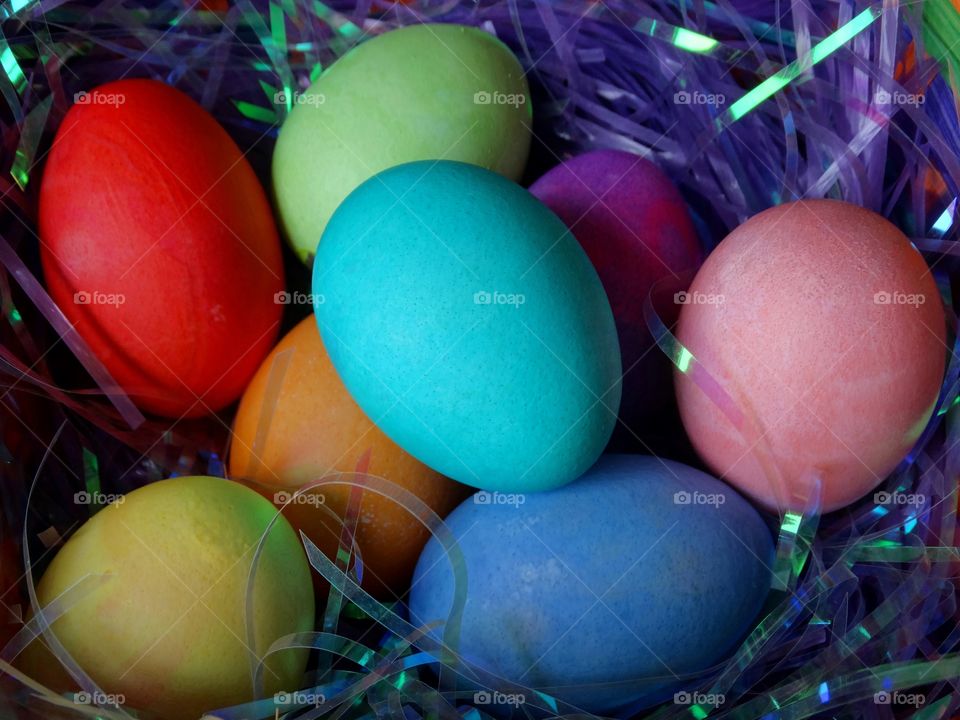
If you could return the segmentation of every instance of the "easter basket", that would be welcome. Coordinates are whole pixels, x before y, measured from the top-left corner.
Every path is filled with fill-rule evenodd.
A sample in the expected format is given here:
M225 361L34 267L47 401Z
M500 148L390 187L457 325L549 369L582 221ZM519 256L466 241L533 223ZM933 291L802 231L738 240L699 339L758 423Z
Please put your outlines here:
M102 579L90 577L46 607L39 602L36 585L65 540L117 497L166 478L198 475L224 477L235 407L172 421L145 414L123 391L47 290L38 233L38 190L51 144L70 106L89 102L97 85L126 78L151 78L175 87L198 102L228 131L266 188L275 139L302 91L352 47L401 27L430 23L467 24L500 39L518 59L530 87L532 145L521 183L526 186L564 160L590 150L620 150L651 159L680 190L704 254L756 213L795 199L846 200L891 219L930 265L947 315L946 371L934 409L905 460L867 496L837 511L822 513L815 497L769 521L776 541L766 605L737 647L660 704L629 702L602 716L666 718L953 718L960 713L960 618L956 527L960 377L953 306L960 171L960 9L948 0L908 3L633 0L333 0L202 0L192 3L77 2L17 0L2 5L3 207L0 235L2 334L0 581L2 628L0 708L10 718L151 717L151 708L130 706L96 682L62 645L50 648L75 685L71 693L46 686L19 663L26 648ZM333 516L340 544L327 554L302 536L315 581L318 614L312 630L282 638L272 652L304 647L313 653L300 689L265 695L259 658L250 657L250 679L262 699L206 711L215 718L596 717L548 691L479 667L445 634L442 641L408 615L405 594L374 597L363 582L364 560L355 543L363 495L378 495L424 527L455 570L456 606L461 609L472 586L455 535L428 502L370 470L367 458L356 466L312 481L310 488L348 487L346 506ZM675 336L675 319L659 288L647 297L641 314L661 356L698 386L727 417L750 414L735 405L707 361L701 364ZM310 280L306 266L284 249L283 331L310 315ZM669 415L642 439L640 451L699 465L677 417ZM694 543L709 556L713 538L701 537Z

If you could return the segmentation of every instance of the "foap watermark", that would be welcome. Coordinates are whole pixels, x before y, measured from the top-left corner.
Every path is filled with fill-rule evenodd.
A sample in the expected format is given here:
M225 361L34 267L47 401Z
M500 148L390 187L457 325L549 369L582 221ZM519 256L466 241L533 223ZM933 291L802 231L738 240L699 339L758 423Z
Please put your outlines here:
M479 105L509 105L518 108L526 104L526 96L521 93L505 93L498 91L481 91L475 93L473 99L474 104Z
M925 704L926 700L925 694L917 693L907 693L899 691L887 691L883 690L874 694L874 703L878 705L891 705L919 707Z
M680 305L718 305L723 304L725 300L725 296L721 294L707 293L703 293L699 291L681 291L674 294L674 303Z
M488 691L484 690L475 692L473 700L475 705L504 705L511 706L515 708L525 703L525 695L521 693L505 693L497 691Z
M81 491L74 494L74 503L78 505L108 505L115 504L119 505L125 503L125 498L123 494L112 494L96 491L92 493L85 491Z
M674 103L678 105L707 105L717 107L726 104L726 98L724 94L720 93L707 93L699 91L688 91L685 90L674 93Z
M80 705L113 706L119 707L125 704L126 700L125 695L117 693L118 694L104 693L98 690L92 693L84 691L73 694L73 703Z
M318 693L314 693L302 691L296 691L292 692L279 692L274 695L274 701L277 706L318 706L323 705L326 701L325 695Z
M281 91L274 94L273 100L275 105L283 106L308 105L319 106L325 104L326 100L325 95L321 93L311 92L296 92L288 93Z
M892 93L884 89L878 89L875 96L877 104L893 104L899 106L903 106L907 105L917 107L924 104L925 100L925 96L920 93L907 93L900 91L896 91Z
M874 303L878 305L907 305L917 307L926 303L926 296L921 293L906 293L897 291L891 292L885 291L881 291L874 294Z
M688 706L695 705L717 707L725 703L725 696L720 693L707 693L682 691L674 694L674 704Z
M124 94L120 93L107 93L100 91L90 93L85 91L81 91L74 94L74 102L79 105L94 105L101 106L118 107L126 103L126 98Z
M925 495L921 493L910 493L881 491L874 494L874 500L875 504L885 506L918 506L923 505L926 501Z
M90 291L82 290L74 293L74 303L78 305L102 305L116 307L123 305L126 301L125 295L121 293L107 293L99 291Z
M525 504L525 497L523 494L480 491L473 496L474 503L480 505L510 505L516 507Z
M473 302L477 305L509 305L518 308L526 302L525 294L519 293L506 293L495 290L493 292L485 291L478 291L473 294Z
M317 293L306 293L299 291L290 292L286 291L278 291L274 296L274 303L280 305L308 305L313 306L325 304L325 298L323 294Z
M274 494L274 503L278 505L285 505L289 504L296 505L309 505L317 507L321 506L325 504L325 496L321 493L307 492L299 494L281 491Z
M686 491L679 491L674 494L673 499L674 505L704 505L718 507L724 504L726 500L725 495L718 493L705 493L697 491L690 492Z

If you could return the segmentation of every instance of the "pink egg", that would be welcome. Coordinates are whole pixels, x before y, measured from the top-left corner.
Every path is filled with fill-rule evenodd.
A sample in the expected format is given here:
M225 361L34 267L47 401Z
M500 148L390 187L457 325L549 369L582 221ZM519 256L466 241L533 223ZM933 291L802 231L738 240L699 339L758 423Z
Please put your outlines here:
M664 354L657 349L644 321L643 305L654 283L675 281L678 289L681 272L695 268L702 258L699 243L684 200L667 175L653 163L634 154L612 150L598 150L579 155L551 169L531 186L529 190L564 221L586 252L597 271L609 299L617 327L623 371L623 387L619 423L614 436L619 445L630 444L632 434L644 434L650 423L660 424L661 410L670 399L670 365Z
M682 419L695 448L715 472L772 512L796 505L820 479L822 511L843 507L875 488L906 455L928 421L936 401L945 366L945 316L934 280L923 258L897 228L877 214L842 201L806 200L778 206L756 215L729 234L705 262L689 289L689 303L682 306L677 338L723 387L745 418L740 430L685 373L676 373L676 388Z

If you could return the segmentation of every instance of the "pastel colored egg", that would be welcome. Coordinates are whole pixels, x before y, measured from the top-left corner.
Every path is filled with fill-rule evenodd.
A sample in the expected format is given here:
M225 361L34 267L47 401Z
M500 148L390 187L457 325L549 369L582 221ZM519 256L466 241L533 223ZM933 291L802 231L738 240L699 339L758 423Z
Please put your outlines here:
M453 648L469 662L490 673L556 696L583 710L602 713L630 703L653 705L688 683L697 684L695 676L725 658L750 629L769 591L773 548L770 533L757 512L730 487L701 472L678 463L639 455L606 455L582 478L558 490L522 496L480 493L458 507L445 521L462 553L466 577L465 602L461 623L447 638L460 638ZM454 573L441 543L431 538L419 560L410 598L411 619L417 624L448 620L455 595ZM430 632L440 640L446 628L443 624Z
M220 409L237 399L276 337L282 308L273 298L283 287L281 249L267 198L241 150L209 114L181 91L152 80L121 80L80 96L64 119L55 138L43 172L39 203L40 249L46 283L53 299L120 385L141 409L169 417L198 416Z
M309 567L301 544L288 523L281 517L268 534L255 574L253 590L253 643L248 645L245 612L247 585L256 546L276 513L274 506L256 493L235 483L212 477L181 477L149 484L124 496L89 519L59 550L36 588L41 608L86 576L107 576L52 624L52 632L71 656L107 694L121 696L126 707L148 710L165 719L197 718L206 711L252 700L249 652L262 657L274 641L286 635L313 629L314 603ZM269 655L263 675L266 695L299 688L308 652L290 649ZM32 677L61 693L70 689L72 682L41 641L30 644L22 661Z
M462 162L414 162L383 172L354 191L335 212L320 243L314 269L315 311L323 340L335 368L359 406L396 444L442 474L472 486L505 491L539 491L571 482L593 464L611 435L620 396L620 361L612 313L601 283L584 252L555 215L525 190L495 173Z
M644 305L655 283L670 294L681 289L680 274L698 267L701 257L700 246L684 200L665 173L653 163L634 154L615 150L600 150L583 153L551 169L530 187L531 192L555 212L573 232L595 267L607 293L617 325L624 376L620 417L624 427L617 432L626 436L643 433L651 423L660 423L663 407L672 401L669 360L656 347L644 318Z
M897 228L876 213L839 201L807 200L777 206L755 216L728 235L704 263L688 291L690 302L682 307L677 338L721 385L745 418L738 428L685 373L676 373L677 393L683 422L697 451L715 472L773 512L803 503L819 484L823 511L840 509L876 487L908 453L932 413L945 368L945 317L936 286L924 259Z
M338 472L363 471L405 487L443 517L468 494L465 487L438 474L399 448L357 406L340 380L323 346L315 319L311 316L300 322L270 353L244 393L236 416L229 463L231 477L245 478L279 490L268 494L281 502L307 483ZM404 593L429 532L396 502L369 490L362 497L357 538L364 566L363 586L379 595ZM328 484L286 506L285 516L331 557L335 557L341 534L341 525L316 507L321 502L343 518L351 490L349 486Z
M350 191L380 171L401 163L441 158L477 164L518 180L525 168L530 142L531 109L527 83L523 70L509 49L494 36L476 28L452 24L421 24L393 30L363 42L331 65L304 93L290 97L292 108L280 131L272 163L277 208L286 236L299 257L309 263L331 214Z

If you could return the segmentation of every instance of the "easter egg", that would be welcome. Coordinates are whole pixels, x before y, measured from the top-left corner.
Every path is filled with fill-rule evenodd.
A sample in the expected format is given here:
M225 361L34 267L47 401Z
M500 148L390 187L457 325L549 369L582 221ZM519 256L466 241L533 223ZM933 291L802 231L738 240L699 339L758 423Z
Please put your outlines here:
M59 550L36 588L41 608L86 576L106 576L51 625L56 638L105 693L124 697L123 704L172 719L197 718L205 711L252 700L250 653L261 659L273 642L288 634L312 630L314 603L309 567L298 537L282 517L272 526L263 546L252 585L253 639L249 640L245 620L247 586L256 547L276 512L272 503L239 484L212 477L180 477L150 484L127 494L90 518ZM299 688L308 653L299 649L282 650L266 657L263 679L267 695ZM65 672L37 640L28 648L25 663L32 677L61 692L71 687Z
M322 237L314 267L315 314L331 361L358 405L398 445L433 469L466 484L485 489L522 492L544 490L573 480L591 466L610 437L620 397L620 362L613 316L598 276L581 248L559 219L528 192L496 173L462 162L425 161L389 169L361 185L339 206Z
M490 673L552 695L587 711L604 712L629 703L653 704L684 685L677 676L700 673L725 658L748 631L768 594L773 551L770 533L757 512L730 487L704 473L675 462L639 455L606 455L578 481L549 492L516 496L481 492L459 506L445 521L462 554L466 578L465 603L459 629L452 627L450 637L460 637L451 648L468 662ZM420 626L449 618L456 590L452 567L441 542L431 538L419 560L410 597L411 621ZM439 641L447 628L443 624L430 632Z
M679 274L696 267L700 260L700 249L696 233L683 199L664 172L648 160L624 151L596 150L579 155L551 169L531 186L529 191L553 210L573 232L598 272L611 304L618 332L623 369L623 384L620 418L625 427L616 430L626 436L643 432L651 422L659 422L663 406L671 400L670 361L657 348L644 320L644 305L655 283L662 283L670 293L680 289Z
M443 517L467 495L465 488L428 468L394 444L357 406L340 380L323 346L314 317L307 317L285 336L268 356L243 395L237 413L229 462L230 476L246 478L281 491L270 496L283 502L304 484L338 471L350 473L359 470L388 480L409 490ZM399 594L405 590L422 547L429 535L423 525L397 503L372 491L366 491L361 502L356 539L364 565L363 587L382 595L389 590ZM332 558L336 556L342 526L315 506L321 502L343 518L351 490L347 485L327 484L296 498L283 510L286 517Z
M805 200L778 206L758 214L731 232L707 259L693 281L679 319L678 339L719 383L743 416L742 423L724 413L685 373L676 373L677 395L684 424L696 449L712 470L771 511L783 510L814 496L818 484L822 511L830 511L847 505L878 485L906 455L929 419L937 398L945 363L945 316L934 281L924 259L897 228L873 212L839 201Z
M531 110L526 79L517 59L503 43L490 34L476 28L452 24L420 24L393 30L359 44L333 64L303 93L291 97L292 110L281 127L273 159L273 182L279 216L288 240L300 258L309 263L330 216L348 193L373 175L392 166L412 161L443 158L477 164L518 180L525 167L530 141Z
M47 285L53 299L117 381L141 409L169 417L198 416L220 409L237 399L276 337L282 308L273 298L283 287L281 250L268 201L252 169L235 143L208 113L180 91L152 80L121 80L80 95L57 131L42 177L39 201L40 253Z

